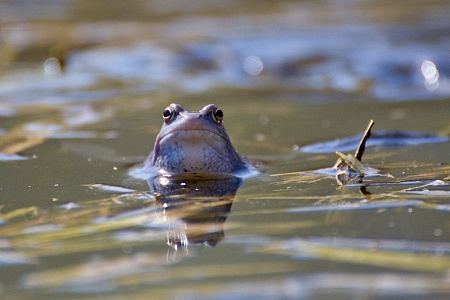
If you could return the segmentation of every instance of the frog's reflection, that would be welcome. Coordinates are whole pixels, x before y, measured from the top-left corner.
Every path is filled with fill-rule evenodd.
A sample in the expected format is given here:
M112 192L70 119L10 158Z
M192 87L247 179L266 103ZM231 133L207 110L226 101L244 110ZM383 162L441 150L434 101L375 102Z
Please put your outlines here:
M180 247L187 247L188 243L195 244L204 244L210 246L214 246L223 239L224 235L223 229L223 225L227 218L237 191L242 183L242 179L234 176L223 176L211 178L197 177L194 178L157 176L149 179L148 183L150 190L155 196L158 205L160 205L164 213L164 219L169 225L167 240L168 245L176 249Z

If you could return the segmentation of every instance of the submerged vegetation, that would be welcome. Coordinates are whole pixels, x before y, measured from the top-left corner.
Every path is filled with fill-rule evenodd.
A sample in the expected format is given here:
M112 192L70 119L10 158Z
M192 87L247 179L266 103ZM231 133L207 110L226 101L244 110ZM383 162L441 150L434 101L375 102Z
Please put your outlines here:
M98 2L84 1L13 1L0 2L0 299L46 299L99 298L104 299L193 298L274 299L337 298L344 299L449 298L450 244L450 107L448 49L448 1L417 2L404 9L404 3L388 1L358 1L348 5L340 1L264 1L259 5L237 1L185 3L178 1L160 1ZM129 168L145 160L161 127L161 109L174 101L194 110L215 102L226 114L227 134L240 155L264 163L265 175L244 180L234 177L185 179L172 177L130 178ZM363 135L361 125L373 118Z

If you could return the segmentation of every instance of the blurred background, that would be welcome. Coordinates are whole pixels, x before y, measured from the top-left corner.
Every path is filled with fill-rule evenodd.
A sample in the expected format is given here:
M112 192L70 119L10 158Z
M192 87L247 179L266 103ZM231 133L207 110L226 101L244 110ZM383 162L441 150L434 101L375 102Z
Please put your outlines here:
M333 1L128 1L1 1L0 6L1 34L0 93L4 114L15 109L15 105L51 101L91 101L125 94L127 97L153 93L202 93L220 88L252 90L281 91L293 101L332 101L358 98L362 101L369 99L388 101L449 98L450 90L448 79L450 68L448 48L450 32L447 17L450 9L447 1L424 1L406 2L337 0Z

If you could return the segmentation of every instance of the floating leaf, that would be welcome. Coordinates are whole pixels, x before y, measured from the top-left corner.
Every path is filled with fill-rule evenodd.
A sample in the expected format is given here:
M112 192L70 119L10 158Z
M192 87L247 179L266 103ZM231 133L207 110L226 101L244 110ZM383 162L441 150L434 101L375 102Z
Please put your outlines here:
M365 132L362 137L358 147L354 155L344 155L343 153L336 151L337 156L339 157L335 164L333 168L336 170L336 179L339 185L345 185L357 182L360 183L365 175L383 175L392 178L393 176L389 174L383 173L376 169L368 167L362 164L361 160L365 150L366 144L368 140L372 135L371 130L374 124L374 120L370 120Z
M12 219L21 217L29 214L33 214L37 212L38 212L39 209L37 207L33 206L31 207L29 207L17 209L7 213L1 214L0 220L8 221Z
M344 154L340 152L336 152L336 153L340 160L339 164L343 163L347 165L354 171L363 174L361 175L368 174L368 168L367 168L361 163L359 159L352 155L348 154L349 155L344 155ZM338 168L340 167L335 167Z
M450 270L450 256L446 255L430 253L420 253L400 251L385 250L379 250L375 247L371 249L362 249L350 247L346 245L335 246L302 239L296 239L289 243L271 243L270 245L261 247L261 251L271 253L307 257L355 264L407 270L434 272L445 272Z
M10 144L5 145L0 151L1 152L5 154L15 154L41 144L46 140L46 138L39 136L34 136L32 137L26 137L23 139L19 139L15 141Z
M136 190L120 186L107 185L105 184L96 183L92 184L85 184L82 186L86 186L90 188L93 188L109 192L114 193L131 193L136 192Z

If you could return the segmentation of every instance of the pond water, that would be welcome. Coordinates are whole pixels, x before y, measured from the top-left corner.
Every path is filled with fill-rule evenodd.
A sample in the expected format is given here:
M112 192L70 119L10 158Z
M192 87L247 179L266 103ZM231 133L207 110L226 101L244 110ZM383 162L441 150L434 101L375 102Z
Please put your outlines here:
M450 29L448 21L450 6L447 1L400 2L384 1L189 1L128 1L125 7L121 1L10 1L0 2L0 294L2 299L125 299L255 299L447 299L450 295L450 142ZM173 101L194 112L213 102L224 111L224 124L236 150L249 158L264 163L265 172L258 177L243 179L151 181L131 177L128 169L148 156L161 126L163 109ZM413 140L414 145L369 145L362 161L383 174L364 178L361 184L339 185L335 177L316 171L333 166L337 159L335 152L352 153L358 144L343 149L332 143L318 144L361 134L371 118L375 121L373 132L394 131L425 132L441 137L437 140Z

